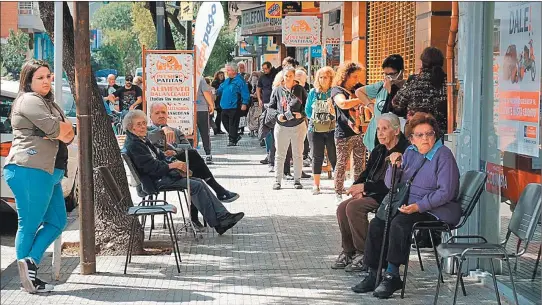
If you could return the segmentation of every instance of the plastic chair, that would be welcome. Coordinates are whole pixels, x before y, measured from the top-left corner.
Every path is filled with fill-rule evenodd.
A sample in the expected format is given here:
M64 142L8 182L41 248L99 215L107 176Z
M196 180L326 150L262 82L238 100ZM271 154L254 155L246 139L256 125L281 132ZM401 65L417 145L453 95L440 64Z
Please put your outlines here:
M489 244L483 236L453 236L446 242L437 247L438 254L441 256L441 265L446 258L453 258L458 260L459 262L454 294L453 304L456 305L458 285L462 277L461 269L464 261L468 258L484 258L489 259L492 270L494 288L498 304L501 304L500 297L496 280L496 275L492 258L505 260L508 269L514 297L515 303L519 304L515 287L514 278L510 264L510 258L517 258L523 255L527 251L529 243L535 233L540 216L542 201L542 185L531 183L526 186L521 195L517 205L511 217L505 239L499 244ZM506 247L512 233L522 241L523 247L514 253L509 254ZM481 241L477 243L456 243L455 241L461 239L477 239ZM437 304L440 286L440 280L437 285L434 304ZM439 268L439 276L442 276L442 269Z

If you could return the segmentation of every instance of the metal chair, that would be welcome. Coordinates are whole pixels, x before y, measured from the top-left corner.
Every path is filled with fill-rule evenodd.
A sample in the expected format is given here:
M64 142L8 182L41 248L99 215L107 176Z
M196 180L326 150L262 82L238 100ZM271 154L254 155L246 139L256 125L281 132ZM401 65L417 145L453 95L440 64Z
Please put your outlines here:
M460 228L464 225L474 209L483 191L483 188L487 178L487 174L477 171L469 171L460 177L460 185L458 195L455 200L455 201L460 203L462 211L460 222L455 226L451 226L443 221L421 221L414 224L412 230L412 236L417 246L418 242L416 238L415 230L443 231L452 237L452 230ZM403 280L403 286L401 292L401 298L404 298L409 261L408 259L404 269ZM430 231L430 236L437 265L440 270L441 266L438 257L437 250ZM424 269L419 248L419 247L416 247L418 258L422 272ZM460 280L464 295L466 295L466 293L462 279ZM442 276L440 276L440 281L443 282Z
M181 257L177 237L174 230L172 214L177 212L177 208L173 205L169 204L165 201L161 200L142 200L138 206L130 207L127 212L128 215L133 217L129 237L129 242L126 257L124 272L126 274L128 264L131 260L133 251L133 245L135 233L137 226L137 217L141 216L164 215L169 233L172 245L178 272L180 273L180 267ZM103 180L106 190L114 201L120 202L130 194L123 196L120 190L108 167L104 166L97 167L97 170ZM146 203L152 203L152 206L145 206ZM160 202L163 205L155 205Z
M151 204L153 199L158 199L159 192L163 192L163 201L166 201L167 192L173 191L176 192L179 200L180 208L182 214L184 225L180 230L185 229L188 233L188 229L190 228L195 238L198 238L198 234L195 229L190 219L187 223L184 211L182 207L182 201L180 193L182 192L184 196L188 212L190 215L190 203L187 197L186 190L173 189L165 188L160 188L157 193L152 194L148 194L143 190L141 180L137 171L134 165L129 156L125 153L121 151L121 155L127 166L135 182L132 186L136 187L137 192L139 196L143 199L149 198L151 201L148 203ZM151 239L152 231L154 228L154 218L155 217L151 216L151 226L149 234L149 240ZM145 227L146 221L146 215L143 220L143 227ZM164 219L164 226L166 222Z
M492 270L493 278L493 282L498 304L501 304L496 279L496 275L492 258L506 261L515 301L519 305L512 270L510 266L510 258L517 258L521 256L525 253L537 227L540 216L542 201L542 185L531 183L526 186L520 197L516 208L511 217L505 239L499 244L489 244L483 236L453 236L447 241L437 247L437 251L441 258L441 265L446 258L456 258L459 262L454 294L453 304L456 305L458 285L462 276L462 264L468 258L484 258L489 259ZM522 241L523 247L514 253L508 254L506 247L512 233ZM477 243L456 243L455 241L460 239L477 239L481 241ZM440 280L437 285L434 304L437 304L440 286ZM439 267L439 276L442 276L442 269Z

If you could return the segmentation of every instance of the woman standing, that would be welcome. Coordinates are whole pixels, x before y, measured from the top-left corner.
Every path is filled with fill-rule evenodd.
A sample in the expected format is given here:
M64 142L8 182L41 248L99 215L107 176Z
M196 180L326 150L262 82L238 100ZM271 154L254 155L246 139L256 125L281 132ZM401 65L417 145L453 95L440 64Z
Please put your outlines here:
M260 77L259 72L254 71L256 72L252 72L250 79L250 83L252 90L250 91L251 97L251 104L248 112L247 119L247 123L250 133L250 137L257 137L259 126L259 117L262 112L262 105L261 107L257 98L256 91L259 78Z
M214 104L215 102L215 109L217 114L216 117L215 121L216 129L214 129L214 133L215 135L220 134L225 134L225 132L221 130L222 123L221 116L222 110L220 106L220 101L221 97L220 95L216 95L216 91L224 81L225 78L224 73L225 72L219 71L215 73L214 78L211 85L214 89L215 99Z
M336 149L334 141L335 123L335 116L330 111L327 101L331 96L331 84L335 74L331 67L326 66L320 69L316 73L316 78L314 83L314 87L308 94L305 110L308 118L310 118L309 125L309 130L308 137L311 144L312 152L312 169L314 177L313 195L318 195L320 192L320 178L325 151L327 149L328 159L334 170L336 163Z
M281 72L282 80L283 84L273 89L269 108L278 110L277 123L274 129L274 133L276 152L275 158L276 172L276 181L272 188L275 190L280 190L283 176L284 167L279 165L284 164L288 148L291 143L294 167L294 186L297 190L303 188L301 181L303 154L303 142L307 133L307 126L305 122L305 110L302 106L307 98L306 90L295 82L295 70L290 67L285 67Z
M442 138L443 134L447 132L447 89L445 83L446 79L446 75L443 70L444 57L442 53L438 48L432 47L427 47L422 53L420 58L422 62L422 67L419 74L409 77L405 84L397 93L392 102L393 112L400 116L406 117L407 121L417 112L424 112L433 115L439 124L440 134L437 134L437 138ZM410 133L406 131L407 137Z
M67 222L67 216L61 183L67 169L68 155L67 145L71 143L74 137L74 131L71 123L66 119L61 108L55 103L51 87L51 71L46 61L30 60L23 65L20 80L19 95L13 103L11 117L14 139L9 153L5 161L4 172L6 182L14 193L18 217L18 229L15 242L19 273L23 288L30 293L41 293L53 290L53 286L41 281L37 276L37 267L50 244L61 234Z
M213 164L212 156L211 152L210 129L210 114L214 112L214 104L211 89L203 77L201 77L198 87L197 92L196 106L197 114L196 118L199 135L202 140L203 145L206 156L205 159L206 164Z
M336 202L342 202L342 195L345 191L344 187L345 175L347 160L352 152L354 160L352 165L354 169L355 181L364 169L365 161L365 147L362 141L362 135L359 130L357 113L361 110L361 105L366 106L361 100L356 97L353 92L362 85L360 82L362 71L362 67L355 63L350 62L346 62L340 65L333 80L333 86L331 95L336 114L336 118L335 141L337 153L337 161L335 175L335 182Z

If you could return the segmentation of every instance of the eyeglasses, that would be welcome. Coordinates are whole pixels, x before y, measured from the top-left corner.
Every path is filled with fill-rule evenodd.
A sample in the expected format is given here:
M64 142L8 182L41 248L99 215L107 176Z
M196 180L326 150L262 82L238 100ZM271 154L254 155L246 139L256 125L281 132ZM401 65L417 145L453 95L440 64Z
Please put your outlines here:
M420 133L413 133L412 136L418 139L422 139L425 135L427 138L431 138L435 136L435 131L428 131L430 132Z

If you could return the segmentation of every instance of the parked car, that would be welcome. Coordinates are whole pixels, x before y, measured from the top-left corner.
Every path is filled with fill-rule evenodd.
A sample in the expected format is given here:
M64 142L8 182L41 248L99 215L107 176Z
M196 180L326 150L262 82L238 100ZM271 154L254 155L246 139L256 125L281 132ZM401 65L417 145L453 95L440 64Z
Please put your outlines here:
M5 160L11 147L13 138L12 129L9 117L13 102L17 95L19 86L19 82L1 80L0 91L0 168L3 168ZM78 163L78 148L76 144L68 145L68 170L67 177L62 180L62 187L67 210L72 211L77 205L77 198L78 194L77 185ZM13 194L6 182L4 178L3 170L1 170L0 189L0 213L16 213L15 202ZM63 88L63 102L61 106L66 114L74 115L69 119L75 123L75 104L69 88Z
M142 77L143 73L143 68L141 67L139 68L137 68L135 72L135 76L139 76Z

